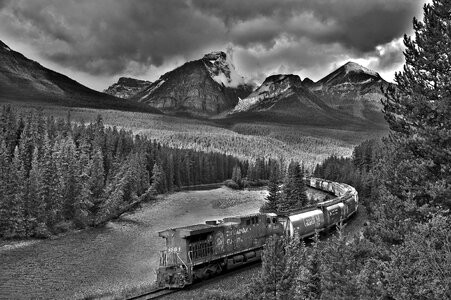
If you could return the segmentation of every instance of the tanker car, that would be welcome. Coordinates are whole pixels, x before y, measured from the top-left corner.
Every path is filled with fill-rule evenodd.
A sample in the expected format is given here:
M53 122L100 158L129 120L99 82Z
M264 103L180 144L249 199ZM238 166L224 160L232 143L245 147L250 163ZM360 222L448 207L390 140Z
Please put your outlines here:
M166 240L166 248L160 254L160 262L157 272L157 285L161 288L181 288L192 283L218 274L225 270L229 270L261 259L263 247L268 237L286 235L293 237L305 238L332 227L352 216L358 210L358 195L355 189L349 185L316 178L305 178L307 185L335 194L336 198L318 203L311 207L300 211L287 213L258 213L249 215L226 218L222 220L208 221L204 224L200 224L170 229L159 232L159 236Z

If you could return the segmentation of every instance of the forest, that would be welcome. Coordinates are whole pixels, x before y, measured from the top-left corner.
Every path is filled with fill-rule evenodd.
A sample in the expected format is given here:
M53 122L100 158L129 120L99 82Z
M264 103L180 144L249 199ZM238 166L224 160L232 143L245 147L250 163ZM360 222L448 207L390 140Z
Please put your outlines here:
M176 190L180 187L221 182L232 177L234 171L236 181L246 177L251 180L268 179L272 160L258 159L254 161L240 160L227 154L172 148L161 144L145 136L135 135L130 131L104 125L102 117L98 115L97 120L89 124L73 122L69 113L65 119L45 116L41 110L20 110L7 105L1 107L0 118L0 238L46 237L72 229L102 224L141 201L153 199L155 195Z
M264 252L262 270L252 283L242 289L233 291L213 290L204 294L203 299L404 299L451 299L451 87L451 59L451 1L435 0L424 6L424 21L413 19L415 38L405 36L405 63L403 71L396 74L395 79L397 87L387 88L383 102L385 117L390 127L390 133L388 137L366 141L355 148L351 158L332 156L315 167L314 176L348 183L357 188L362 206L367 210L368 220L360 235L347 237L341 228L330 238L321 241L316 235L307 247L305 241L282 239L272 239L267 242Z
M81 123L95 122L97 115L101 112L105 125L123 128L141 136L145 136L167 146L175 148L194 149L199 151L224 153L245 160L254 160L258 158L275 159L283 158L289 160L302 161L308 170L312 171L315 165L331 155L350 156L353 147L368 138L381 136L387 132L386 130L378 131L361 131L309 126L285 125L274 123L249 123L223 124L219 121L192 119L166 115L158 115L132 112L112 111L102 112L98 110L78 108L70 108L72 121ZM52 107L44 107L44 113L64 118L67 114L67 109Z

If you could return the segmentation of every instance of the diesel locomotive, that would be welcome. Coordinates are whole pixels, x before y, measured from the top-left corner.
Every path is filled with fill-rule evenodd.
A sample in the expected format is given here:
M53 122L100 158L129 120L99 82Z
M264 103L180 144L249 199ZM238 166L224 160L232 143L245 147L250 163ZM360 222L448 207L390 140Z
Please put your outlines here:
M263 247L268 237L286 235L293 237L306 238L336 225L352 216L358 210L358 193L352 186L317 178L305 178L306 185L335 194L336 198L318 203L311 207L296 212L284 213L258 213L249 215L225 218L221 220L208 221L204 224L199 224L177 228L174 228L159 232L159 236L166 240L166 248L160 254L160 262L157 272L157 285L161 288L181 288L196 281L211 277L225 270L229 270L261 259Z

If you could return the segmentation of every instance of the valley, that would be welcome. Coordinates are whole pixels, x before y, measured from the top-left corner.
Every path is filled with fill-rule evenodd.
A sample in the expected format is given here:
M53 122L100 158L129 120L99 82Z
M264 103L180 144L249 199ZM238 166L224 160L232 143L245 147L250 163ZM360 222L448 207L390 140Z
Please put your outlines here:
M22 109L42 107L45 114L65 118L70 110L72 122L85 123L94 121L100 113L106 125L130 130L135 134L144 135L167 146L230 154L245 160L254 160L258 158L270 158L302 161L309 170L331 155L350 156L354 146L365 140L380 137L387 133L387 126L382 116L380 100L383 96L381 88L389 85L378 73L351 62L346 64L317 82L291 74L279 74L268 76L261 85L257 87L238 74L230 55L222 51L207 53L200 59L188 62L162 75L155 82L122 77L102 93L94 91L63 75L46 68L1 43L0 58L2 63L0 79L0 103L10 103Z
M366 130L355 128L337 128L292 124L282 124L266 122L253 123L247 122L228 123L221 120L212 120L188 118L164 115L112 110L101 110L85 108L69 108L50 106L44 106L42 111L47 115L65 119L70 111L71 121L79 123L87 123L95 121L98 115L102 116L105 125L131 130L135 134L144 135L165 145L172 147L224 153L233 155L242 159L253 160L257 158L282 158L288 161L293 159L304 162L307 168L312 169L315 165L331 155L344 156L350 156L354 146L367 139L376 138L386 135L386 130L379 128L370 128ZM22 106L22 110L26 111L31 106Z

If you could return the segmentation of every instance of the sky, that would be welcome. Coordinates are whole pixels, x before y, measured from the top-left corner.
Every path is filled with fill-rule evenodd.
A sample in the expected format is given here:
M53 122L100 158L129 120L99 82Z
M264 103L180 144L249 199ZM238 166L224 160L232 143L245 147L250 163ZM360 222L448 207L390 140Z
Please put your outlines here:
M208 52L229 49L238 72L248 80L260 85L268 75L287 73L299 75L302 79L308 77L316 81L348 61L353 61L380 73L385 80L392 81L395 71L400 71L404 62L402 37L405 33L412 35L412 17L422 18L422 7L426 0L184 0L0 0L0 39L12 49L19 52L49 68L64 74L93 89L103 90L123 76L155 81L162 75L188 61L198 59Z

